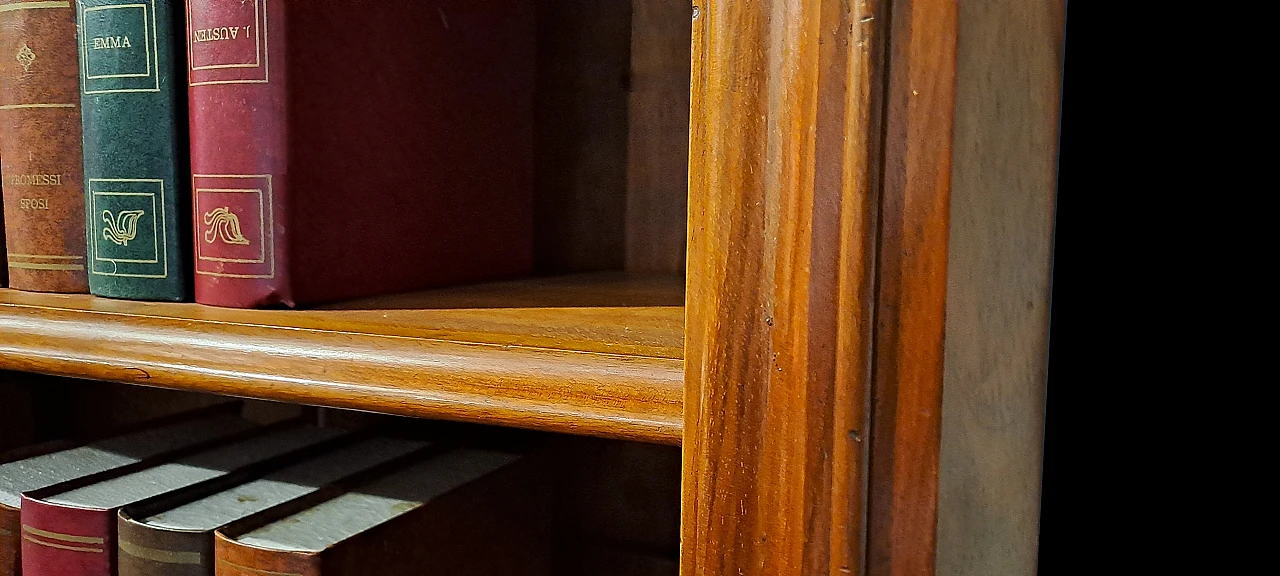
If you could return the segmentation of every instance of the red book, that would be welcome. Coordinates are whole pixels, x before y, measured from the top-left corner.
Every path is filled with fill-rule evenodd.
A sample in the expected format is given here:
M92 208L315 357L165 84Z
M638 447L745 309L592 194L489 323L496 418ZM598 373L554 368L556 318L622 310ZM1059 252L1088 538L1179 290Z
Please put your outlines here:
M7 249L5 243L5 238L4 223L2 205L2 199L0 199L0 258L5 258L4 262L0 262L3 266L0 270L0 287L7 287Z
M405 2L362 2L278 0L188 0L188 43L197 302L234 307L291 306L527 274L532 265L534 14L532 0Z
M27 492L21 496L21 554L22 574L29 576L114 576L116 572L118 510L124 506L153 497L186 489L194 490L230 479L241 481L301 453L330 445L344 433L340 430L308 427L280 429L151 467L111 471Z
M114 510L108 511L52 506L39 502L24 501L22 508L22 561L25 573L57 574L63 576L111 575L112 571L115 558L114 542L107 544L116 522ZM37 542L40 546L32 546L30 542Z

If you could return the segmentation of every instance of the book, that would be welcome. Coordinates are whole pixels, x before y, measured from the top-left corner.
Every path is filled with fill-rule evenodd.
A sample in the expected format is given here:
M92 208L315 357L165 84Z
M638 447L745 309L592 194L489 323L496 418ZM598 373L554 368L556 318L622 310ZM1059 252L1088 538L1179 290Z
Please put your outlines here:
M185 42L185 9L182 0L77 0L80 95L82 114L85 220L89 289L94 295L139 300L184 301L190 296L190 184Z
M5 236L3 209L3 195L0 193L0 260L2 260L0 268L0 288L8 286L8 273ZM0 160L0 166L4 163Z
M216 573L220 576L251 576L280 573L301 576L355 576L360 575L403 576L429 573L440 576L536 576L550 574L550 513L546 491L539 479L546 476L529 458L488 450L458 449L430 458L335 497L296 510L276 509L218 529L215 544Z
M379 437L365 439L269 474L202 497L175 499L162 497L122 508L118 517L118 575L123 576L193 576L214 574L214 531L224 525L367 474L428 452L429 442Z
M67 447L65 441L54 441L21 455L21 459L17 459L0 464L0 576L16 576L20 574L21 543L20 514L22 493L105 472L130 468L164 459L251 431L259 426L219 408L214 410L204 410L163 420L154 426L74 447Z
M88 292L85 255L83 176L75 11L70 1L0 0L0 115L0 171L5 225L8 279L10 287L31 291L79 293Z
M195 260L195 299L198 303L234 307L293 306L527 274L532 267L534 16L532 0L364 3L350 2L305 3L276 0L189 0L188 5L188 61Z
M23 493L21 506L22 568L24 576L110 576L115 574L117 549L116 534L118 509L126 505L228 476L245 473L291 453L322 445L340 437L345 431L307 426L278 426L254 436L174 460L121 474L108 472Z

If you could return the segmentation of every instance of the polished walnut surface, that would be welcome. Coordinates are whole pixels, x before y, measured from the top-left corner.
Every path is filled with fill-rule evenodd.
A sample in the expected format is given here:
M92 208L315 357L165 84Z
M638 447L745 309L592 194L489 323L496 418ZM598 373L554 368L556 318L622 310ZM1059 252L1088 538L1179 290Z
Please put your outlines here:
M517 281L370 299L306 311L222 309L198 305L117 301L81 295L52 295L0 290L0 368L413 416L493 423L553 431L671 443L679 442L681 430L683 287L681 278L593 274Z

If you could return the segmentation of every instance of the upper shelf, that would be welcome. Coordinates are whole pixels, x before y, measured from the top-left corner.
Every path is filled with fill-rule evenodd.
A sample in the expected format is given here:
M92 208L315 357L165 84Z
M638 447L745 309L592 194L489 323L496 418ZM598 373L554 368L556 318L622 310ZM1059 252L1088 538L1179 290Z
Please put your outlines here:
M593 274L499 283L368 299L303 311L222 309L198 305L110 300L83 295L39 294L0 289L0 368L402 415L498 424L551 431L679 444L682 425L683 341L683 280L678 277L630 277L619 274Z

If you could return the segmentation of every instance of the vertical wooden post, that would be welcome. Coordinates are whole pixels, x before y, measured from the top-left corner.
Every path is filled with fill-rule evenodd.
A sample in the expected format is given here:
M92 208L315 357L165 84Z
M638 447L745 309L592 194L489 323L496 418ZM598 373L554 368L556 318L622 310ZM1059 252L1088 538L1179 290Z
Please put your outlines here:
M882 3L875 0L702 0L695 2L690 163L689 258L687 272L686 377L682 543L682 573L686 576L785 576L805 574L861 574L863 565L868 409L880 135L879 99L883 90Z
M951 138L954 92L956 6L953 0L703 0L695 3L692 92L682 567L684 576L932 574L934 567Z
M885 100L884 163L877 284L875 363L868 539L868 574L875 576L917 576L935 573L938 482L946 292L950 182L955 85L957 17L955 0L893 0L891 11L889 77Z

